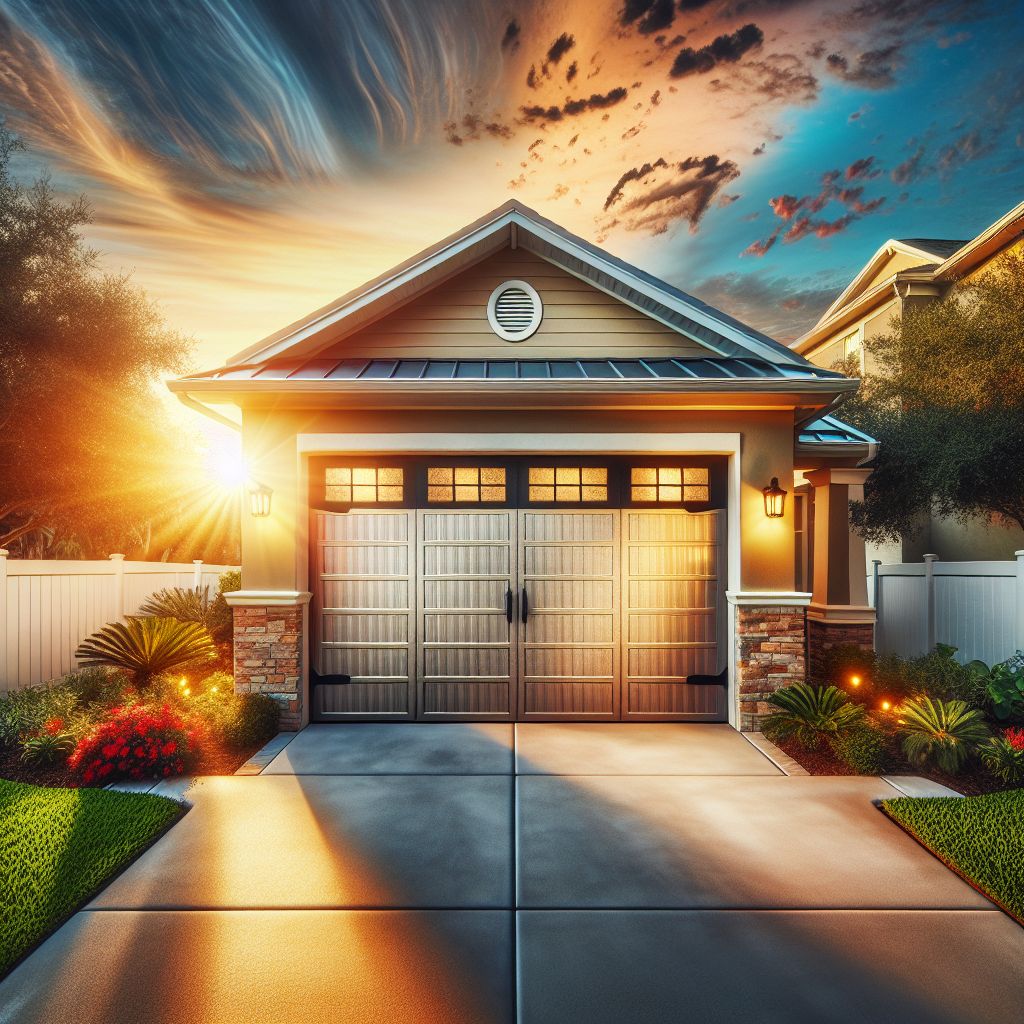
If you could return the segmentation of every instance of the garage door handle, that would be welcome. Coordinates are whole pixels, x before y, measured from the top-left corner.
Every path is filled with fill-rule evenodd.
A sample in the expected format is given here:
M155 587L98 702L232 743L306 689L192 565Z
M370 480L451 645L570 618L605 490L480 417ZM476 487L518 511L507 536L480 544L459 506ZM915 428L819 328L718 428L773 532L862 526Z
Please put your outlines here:
M510 586L506 589L505 602L505 609L507 622L511 624L514 618L513 607L514 595Z
M524 624L528 622L529 607L528 596L526 588L523 586L521 597L521 620Z

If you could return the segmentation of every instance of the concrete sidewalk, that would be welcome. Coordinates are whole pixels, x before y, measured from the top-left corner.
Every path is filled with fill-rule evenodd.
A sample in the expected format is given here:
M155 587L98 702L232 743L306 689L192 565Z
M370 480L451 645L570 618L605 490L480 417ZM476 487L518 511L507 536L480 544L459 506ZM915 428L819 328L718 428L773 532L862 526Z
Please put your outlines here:
M425 1022L604 1024L703 1022L1005 1021L1017 1019L1024 995L1024 932L879 813L872 801L900 794L880 779L787 777L740 735L721 725L380 725L312 726L283 748L260 776L199 779L187 794L194 807L176 827L0 984L0 1021L152 1022Z

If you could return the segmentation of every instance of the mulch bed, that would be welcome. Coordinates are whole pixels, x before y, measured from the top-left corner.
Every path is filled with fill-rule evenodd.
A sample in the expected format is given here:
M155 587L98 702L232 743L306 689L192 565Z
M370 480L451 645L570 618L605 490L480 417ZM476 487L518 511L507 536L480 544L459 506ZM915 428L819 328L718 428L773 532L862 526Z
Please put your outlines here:
M46 767L30 766L20 759L20 748L0 748L0 778L42 786L76 788L83 784L63 766ZM219 748L208 750L196 769L190 774L203 775L232 775L264 744L258 744L242 751Z
M886 773L893 776L914 775L927 778L965 795L978 795L1015 788L994 778L977 765L969 763L958 776L952 776L932 768L912 769L908 767L898 767ZM774 740L775 744L808 771L811 775L834 776L852 776L860 774L834 756L830 748L824 742L819 750L809 750L794 740Z

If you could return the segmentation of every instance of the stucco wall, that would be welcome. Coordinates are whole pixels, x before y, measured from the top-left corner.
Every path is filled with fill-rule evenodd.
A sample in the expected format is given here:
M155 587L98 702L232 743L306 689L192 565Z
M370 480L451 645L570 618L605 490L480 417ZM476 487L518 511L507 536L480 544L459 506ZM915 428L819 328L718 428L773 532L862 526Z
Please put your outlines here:
M740 587L744 590L792 590L794 586L793 498L787 501L785 519L766 519L761 491L773 475L785 484L793 479L793 412L614 412L539 410L524 412L486 411L343 411L279 412L246 409L243 419L243 445L253 477L273 489L272 515L264 519L242 516L242 587L247 590L308 590L307 530L308 522L304 460L297 455L297 434L425 433L541 433L551 435L549 451L558 451L558 434L571 433L740 433L741 438L739 513L741 528Z

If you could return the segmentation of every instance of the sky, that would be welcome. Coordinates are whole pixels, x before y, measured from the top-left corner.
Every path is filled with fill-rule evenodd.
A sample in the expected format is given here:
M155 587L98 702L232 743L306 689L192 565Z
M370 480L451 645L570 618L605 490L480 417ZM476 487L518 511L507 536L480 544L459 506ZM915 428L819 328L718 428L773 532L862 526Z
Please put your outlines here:
M1024 6L980 0L535 0L0 0L0 114L29 145L16 170L28 179L46 169L59 191L88 196L94 216L87 235L110 270L125 271L159 303L171 325L196 339L198 366L207 368L515 197L557 223L786 342L800 335L888 237L970 238L1024 198Z

